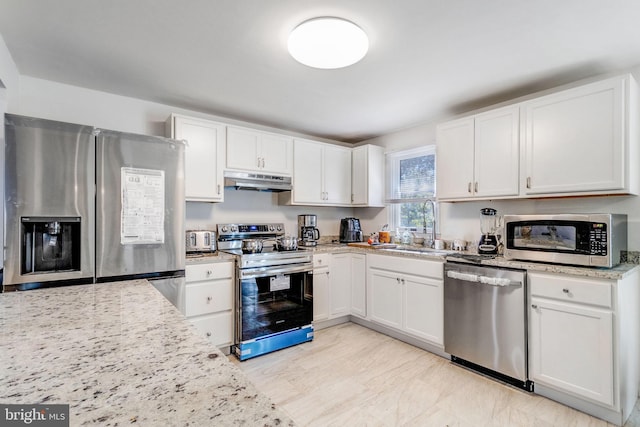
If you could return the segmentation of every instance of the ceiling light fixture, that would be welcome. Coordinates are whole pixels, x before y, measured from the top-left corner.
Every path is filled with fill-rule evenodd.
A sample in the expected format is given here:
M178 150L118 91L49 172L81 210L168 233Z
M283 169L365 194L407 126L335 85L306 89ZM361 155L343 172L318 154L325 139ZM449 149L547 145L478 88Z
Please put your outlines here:
M288 42L288 49L293 58L305 65L316 68L325 69L334 69L346 67L356 63L364 57L368 50L369 44L367 35L362 29L353 23L344 19L333 17L321 17L304 21L291 32Z

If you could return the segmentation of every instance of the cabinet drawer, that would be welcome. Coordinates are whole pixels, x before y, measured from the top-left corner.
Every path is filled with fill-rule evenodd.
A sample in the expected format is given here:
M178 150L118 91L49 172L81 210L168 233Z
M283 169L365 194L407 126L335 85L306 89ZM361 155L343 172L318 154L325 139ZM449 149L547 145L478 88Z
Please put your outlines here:
M595 305L611 308L613 299L613 288L611 282L603 280L598 280L568 276L548 275L537 273L529 273L529 277L530 291L532 296L551 298L563 301Z
M185 306L185 314L187 317L233 309L233 287L232 280L228 279L223 279L216 281L209 281L194 283L190 283L186 285Z
M325 254L319 254L313 255L313 267L316 268L323 267L327 267L329 266L331 254L327 253Z
M222 262L218 263L212 263L192 265L187 265L185 268L186 283L214 279L229 278L233 277L233 272L234 266L232 262Z
M199 332L203 335L213 344L217 346L229 345L233 344L233 320L232 311L223 312L199 317L194 319L190 319L191 323L197 328Z

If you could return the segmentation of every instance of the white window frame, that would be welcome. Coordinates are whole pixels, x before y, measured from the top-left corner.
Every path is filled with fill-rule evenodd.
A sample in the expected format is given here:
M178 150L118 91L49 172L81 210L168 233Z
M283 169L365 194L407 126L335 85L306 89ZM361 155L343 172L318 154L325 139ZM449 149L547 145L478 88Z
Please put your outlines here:
M401 213L400 215L401 204L414 202L419 203L429 200L433 200L435 212L436 233L439 233L438 219L439 213L438 204L436 200L435 187L435 175L434 178L434 188L432 196L428 197L420 197L412 198L402 197L399 190L400 168L400 162L407 159L429 155L436 155L436 145L428 145L410 149L387 153L386 156L386 168L387 172L386 185L386 193L387 215L388 224L394 229L398 228L405 229L401 225ZM416 233L422 234L423 230L417 229ZM434 175L435 173L435 164L437 164L437 157L434 166Z

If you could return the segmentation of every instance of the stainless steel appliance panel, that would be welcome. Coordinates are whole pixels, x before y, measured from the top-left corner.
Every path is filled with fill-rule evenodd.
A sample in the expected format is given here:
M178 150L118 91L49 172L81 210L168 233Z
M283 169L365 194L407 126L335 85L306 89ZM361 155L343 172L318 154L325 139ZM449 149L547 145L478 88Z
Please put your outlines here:
M627 214L547 214L525 215L504 215L505 241L504 259L516 259L565 264L612 268L621 262L621 252L627 250Z
M149 280L150 283L184 315L186 311L186 289L185 276L180 277L169 277Z
M58 281L84 280L92 281L94 274L94 241L95 150L93 128L91 127L7 114L5 118L5 134L6 138L5 153L5 239L4 285ZM21 275L23 219L32 217L80 218L80 244L73 250L79 250L79 268L72 271L38 272Z
M525 382L528 378L527 363L526 316L526 284L524 271L511 270L447 262L445 266L444 295L444 349L447 353L494 371Z
M176 140L100 130L97 139L97 149L96 171L98 193L96 201L96 276L98 281L105 278L185 270L185 241L184 218L185 214L184 191L184 145ZM133 233L145 234L136 242L134 237L129 236L133 223L130 215L137 215L130 199L135 198L135 193L123 179L123 174L135 170L128 179L137 177L143 179L160 172L164 175L156 187L150 186L145 187L147 199L153 202L160 200L164 203L163 219L152 213L150 222L156 221L156 236L152 228L141 229L149 224L141 224ZM150 206L138 206L141 212Z

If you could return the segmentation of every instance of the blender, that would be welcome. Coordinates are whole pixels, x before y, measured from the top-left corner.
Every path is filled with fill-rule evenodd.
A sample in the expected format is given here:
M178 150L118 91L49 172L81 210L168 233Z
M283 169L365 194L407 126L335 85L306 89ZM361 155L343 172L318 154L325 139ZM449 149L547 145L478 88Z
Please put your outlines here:
M498 254L498 240L496 234L498 221L497 220L497 211L492 208L483 208L481 211L480 222L482 235L479 241L478 248L478 254Z

